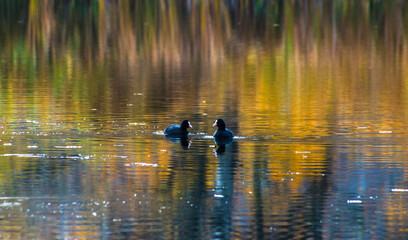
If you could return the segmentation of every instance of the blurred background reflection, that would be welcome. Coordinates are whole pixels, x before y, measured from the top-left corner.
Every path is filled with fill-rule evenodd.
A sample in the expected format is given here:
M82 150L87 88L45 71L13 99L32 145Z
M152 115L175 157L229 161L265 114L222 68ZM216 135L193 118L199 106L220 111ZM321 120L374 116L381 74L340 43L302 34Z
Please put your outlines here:
M407 187L408 43L408 4L403 1L288 1L280 0L166 1L94 0L78 1L2 0L0 7L0 239L335 239L407 239ZM217 118L223 118L237 138L223 150L210 138L215 130L212 125ZM161 131L170 124L178 124L188 118L194 127L188 141L165 139Z

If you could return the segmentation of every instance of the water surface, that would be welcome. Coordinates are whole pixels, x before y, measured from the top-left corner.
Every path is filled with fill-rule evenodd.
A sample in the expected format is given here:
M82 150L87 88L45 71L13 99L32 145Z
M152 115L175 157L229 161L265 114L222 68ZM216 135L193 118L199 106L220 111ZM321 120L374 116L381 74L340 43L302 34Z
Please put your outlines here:
M177 1L13 1L0 2L0 238L7 239L406 239L408 230L407 139L408 20L406 16L408 5L402 1ZM215 130L212 125L217 118L223 118L237 137L223 149L210 138ZM170 124L178 123L188 118L194 127L187 141L165 138L161 132Z

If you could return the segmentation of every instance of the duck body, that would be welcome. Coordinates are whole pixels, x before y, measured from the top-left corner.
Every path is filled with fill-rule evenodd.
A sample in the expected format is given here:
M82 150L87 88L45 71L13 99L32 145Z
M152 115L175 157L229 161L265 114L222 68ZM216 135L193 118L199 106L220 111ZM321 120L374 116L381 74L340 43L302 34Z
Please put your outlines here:
M186 137L189 133L187 130L187 128L193 128L188 120L184 120L181 124L182 125L172 124L165 129L164 131L164 135L167 137L177 138Z
M166 136L177 135L181 136L183 135L187 135L190 133L186 130L188 129L184 129L180 128L180 125L175 124L171 124L171 125L167 127L164 131L164 133Z
M217 144L218 145L222 145L230 143L233 140L234 136L233 132L228 129L225 127L225 123L222 119L218 119L214 124L213 126L217 126L219 128L214 132L213 136ZM218 144L219 143L221 144Z
M213 137L216 139L228 139L232 140L234 136L233 132L226 128L226 129L223 130L217 129L214 133Z

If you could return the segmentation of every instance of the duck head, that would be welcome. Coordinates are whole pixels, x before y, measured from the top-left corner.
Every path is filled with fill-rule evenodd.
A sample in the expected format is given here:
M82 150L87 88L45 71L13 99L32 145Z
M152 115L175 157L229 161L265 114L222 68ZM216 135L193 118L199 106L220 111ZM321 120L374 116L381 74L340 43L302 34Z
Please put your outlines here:
M217 119L214 124L213 127L216 126L219 128L217 129L224 130L225 130L226 126L225 127L225 122L221 119Z
M180 128L186 130L188 128L193 128L189 121L190 120L185 120L181 123Z

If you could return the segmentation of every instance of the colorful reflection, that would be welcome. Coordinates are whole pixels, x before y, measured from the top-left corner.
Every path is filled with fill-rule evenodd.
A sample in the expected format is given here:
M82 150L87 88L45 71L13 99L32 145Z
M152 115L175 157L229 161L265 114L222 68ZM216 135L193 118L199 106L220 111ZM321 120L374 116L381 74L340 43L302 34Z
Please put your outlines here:
M0 234L3 239L52 238L177 239L286 239L290 238L337 239L406 238L407 158L406 133L408 59L406 3L402 1L167 1L35 1L0 1L0 207L1 213ZM222 116L238 138L221 152L211 138L213 121ZM168 125L187 118L192 122L194 134L187 141L167 140L159 133Z

